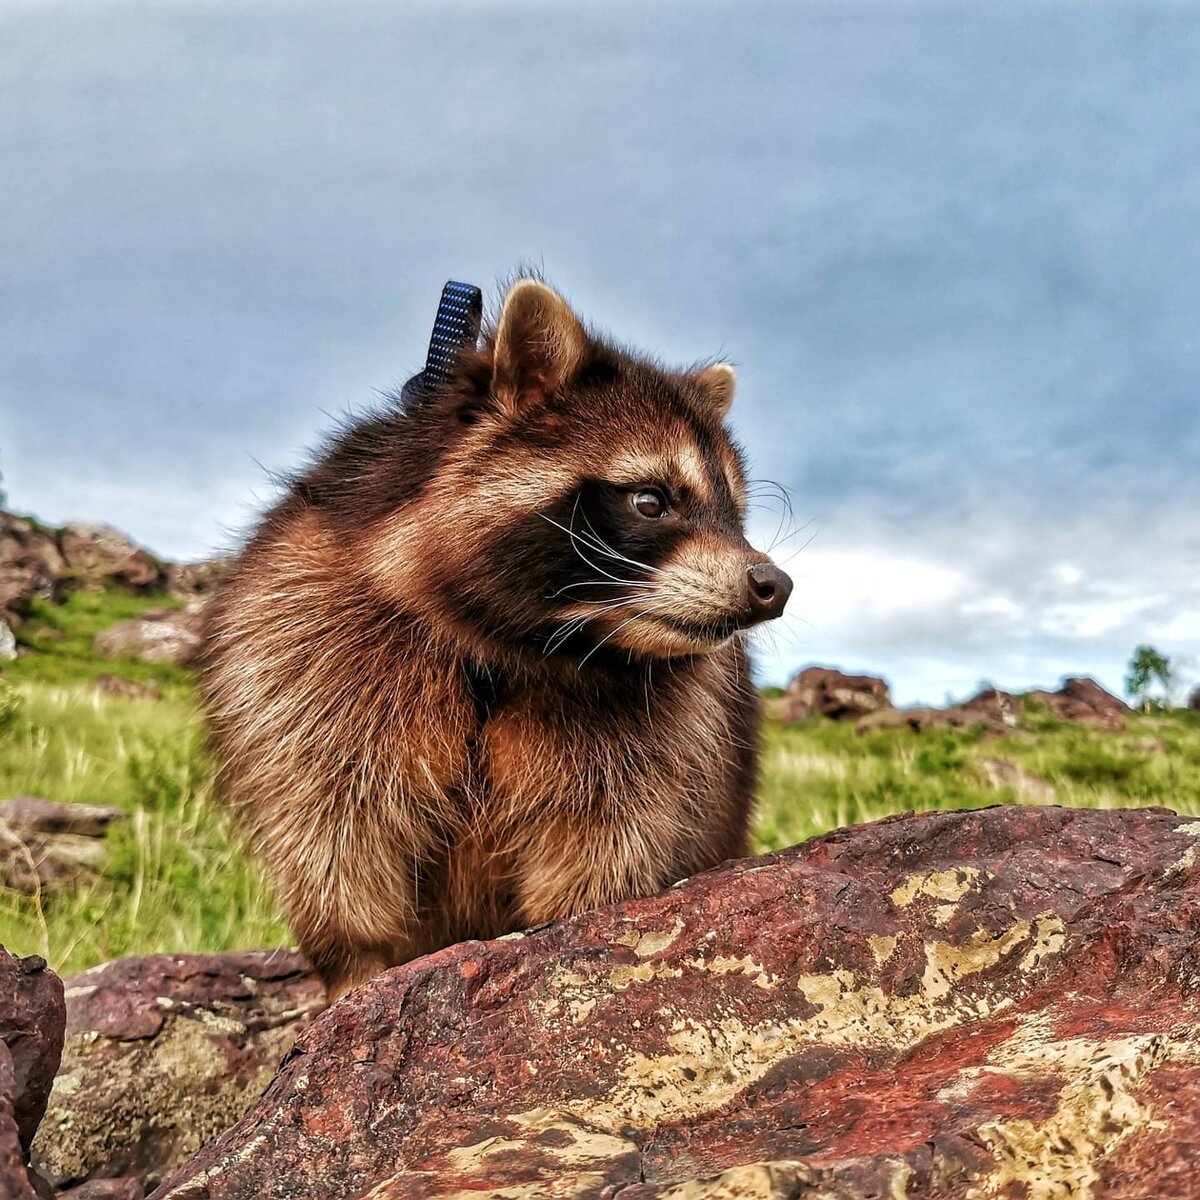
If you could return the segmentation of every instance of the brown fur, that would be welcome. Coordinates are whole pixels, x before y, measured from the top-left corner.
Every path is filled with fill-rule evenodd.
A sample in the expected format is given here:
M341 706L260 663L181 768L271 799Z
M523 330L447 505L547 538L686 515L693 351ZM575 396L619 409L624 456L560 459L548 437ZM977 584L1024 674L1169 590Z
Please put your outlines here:
M222 788L274 877L292 930L335 996L380 969L462 938L493 936L657 889L744 851L755 777L757 702L742 641L747 565L767 562L743 540L745 488L739 454L720 424L733 391L733 372L724 364L676 374L636 359L589 335L557 294L534 280L513 286L482 350L463 354L456 380L407 413L396 406L343 432L268 516L236 564L212 609L203 681ZM639 486L650 483L672 496L668 515L649 521L631 507Z

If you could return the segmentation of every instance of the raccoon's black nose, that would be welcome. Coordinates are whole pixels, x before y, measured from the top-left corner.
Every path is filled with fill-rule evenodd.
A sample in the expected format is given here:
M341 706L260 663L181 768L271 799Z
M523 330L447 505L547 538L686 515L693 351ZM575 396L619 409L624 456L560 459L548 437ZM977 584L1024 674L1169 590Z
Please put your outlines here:
M756 621L772 619L782 615L794 584L788 575L771 563L761 563L747 568L747 578L749 607Z

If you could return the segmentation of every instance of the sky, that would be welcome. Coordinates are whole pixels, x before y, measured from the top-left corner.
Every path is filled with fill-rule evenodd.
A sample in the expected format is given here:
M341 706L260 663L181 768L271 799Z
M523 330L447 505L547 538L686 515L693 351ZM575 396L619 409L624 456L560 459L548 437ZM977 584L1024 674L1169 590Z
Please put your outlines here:
M1117 690L1133 646L1150 641L1200 678L1200 45L1200 6L1190 3L842 0L550 4L533 0L239 3L7 0L0 8L0 463L10 507L52 521L110 521L165 557L194 558L229 549L273 495L270 472L287 471L345 414L365 410L420 366L441 282L452 277L495 288L520 262L537 264L589 322L670 362L726 356L740 371L733 423L757 476L786 486L800 532L776 550L798 582L787 616L760 644L760 678L776 682L810 661L884 674L902 704L969 694L981 679L1019 689L1086 672ZM754 537L770 545L780 527L773 512L755 513Z

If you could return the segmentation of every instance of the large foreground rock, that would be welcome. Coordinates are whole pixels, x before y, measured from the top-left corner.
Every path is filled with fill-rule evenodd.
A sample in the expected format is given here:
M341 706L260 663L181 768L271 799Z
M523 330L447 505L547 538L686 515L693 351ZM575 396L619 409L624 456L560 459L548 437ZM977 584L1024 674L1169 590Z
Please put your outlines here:
M898 818L837 832L785 853L725 866L645 901L631 902L515 938L459 945L380 976L333 1007L302 1036L275 1082L255 1108L157 1193L161 1200L468 1197L775 1198L1200 1197L1200 826L1159 810L1104 812L1008 807Z
M49 1189L26 1165L33 1137L43 1113L59 1061L63 1042L65 1015L62 982L47 969L44 960L38 957L18 958L0 946L0 1196L7 1200L28 1200L49 1194Z
M324 1004L323 988L296 954L278 951L120 959L67 979L67 1037L60 1071L34 1145L34 1161L41 1171L59 1187L101 1178L127 1178L152 1186L180 1165L200 1147L239 1118L264 1089L298 1033Z

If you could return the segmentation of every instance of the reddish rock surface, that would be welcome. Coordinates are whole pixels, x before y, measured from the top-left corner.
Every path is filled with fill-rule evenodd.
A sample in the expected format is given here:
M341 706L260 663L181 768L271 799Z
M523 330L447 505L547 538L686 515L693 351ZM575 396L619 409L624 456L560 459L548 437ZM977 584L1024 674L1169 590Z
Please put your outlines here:
M138 1183L153 1186L215 1135L237 1120L262 1092L298 1033L324 1005L323 989L299 956L287 951L123 958L67 979L67 1037L60 1071L34 1145L34 1164L61 1189L92 1180L124 1180L125 1195Z
M0 1198L26 1200L51 1194L42 1180L26 1167L29 1149L46 1104L63 1045L65 1017L62 982L48 970L43 959L37 957L19 958L0 947Z
M337 1003L303 1035L261 1102L156 1193L158 1200L240 1200L305 1197L413 1200L418 1197L779 1198L1198 1197L1200 1186L1200 826L1161 810L1115 812L1003 806L979 811L902 817L840 831L778 855L731 864L662 893L509 939L458 945L384 974Z
M771 714L777 719L787 722L800 720L815 713L835 719L853 719L891 706L888 686L883 679L865 675L849 675L832 668L813 666L804 669L791 678L783 696L771 703Z

